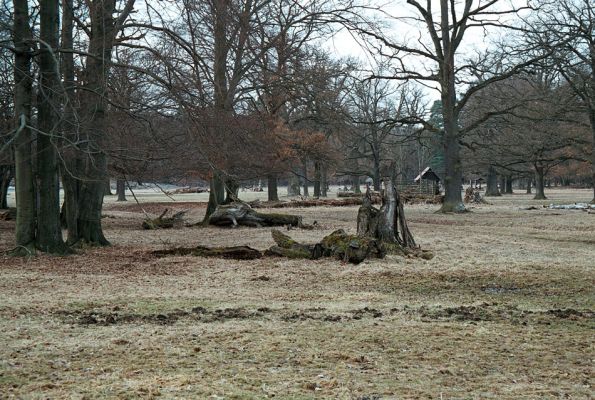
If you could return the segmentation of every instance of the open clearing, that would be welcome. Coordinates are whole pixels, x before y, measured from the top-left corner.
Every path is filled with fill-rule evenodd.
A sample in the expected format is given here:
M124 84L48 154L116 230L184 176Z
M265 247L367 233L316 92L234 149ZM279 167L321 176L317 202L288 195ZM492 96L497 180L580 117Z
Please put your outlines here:
M154 258L148 251L175 245L249 245L263 250L273 244L269 229L184 228L172 230L142 231L143 213L135 203L106 205L104 227L113 248L91 249L65 258L42 256L25 260L0 256L0 398L253 398L430 399L493 398L497 399L592 398L595 314L595 215L582 211L520 209L532 205L589 201L589 190L550 190L548 201L532 201L530 195L518 194L488 199L494 204L474 207L465 215L434 215L437 206L423 205L405 206L406 217L418 244L437 255L430 261L392 256L354 266L329 259L314 261L279 259L236 261L190 257ZM315 242L338 227L354 233L357 207L327 208L284 209L304 216L305 223L317 220L320 226L314 231L293 230L288 233L299 240ZM13 222L0 221L0 251L13 247ZM205 208L187 203L167 203L175 209L189 209L188 221L199 221ZM158 214L167 205L145 205L145 211ZM175 196L182 201L196 199L191 196Z

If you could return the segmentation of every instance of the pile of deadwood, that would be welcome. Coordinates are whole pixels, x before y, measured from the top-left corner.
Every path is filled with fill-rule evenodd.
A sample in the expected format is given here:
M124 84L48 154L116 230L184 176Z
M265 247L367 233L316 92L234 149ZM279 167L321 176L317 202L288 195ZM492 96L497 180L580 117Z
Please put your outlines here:
M153 219L147 218L143 221L142 225L143 229L151 230L156 229L166 229L183 226L184 223L183 218L187 211L180 211L175 213L169 217L166 216L170 210L166 208L159 217Z
M275 245L262 252L247 246L218 247L214 248L199 246L191 248L178 248L154 251L155 256L180 255L190 255L236 259L252 259L278 256L297 259L318 259L322 257L332 257L347 262L357 264L369 258L383 258L387 253L429 259L434 255L430 252L421 250L416 244L407 224L403 209L403 203L395 187L389 180L380 208L373 207L372 194L368 193L362 199L362 204L358 211L357 220L357 235L349 234L342 230L337 230L326 236L318 243L308 244L300 243L275 228L271 232ZM240 201L218 207L208 220L210 225L231 227L241 225L253 227L283 226L312 229L313 225L305 225L300 215L260 213L248 204Z

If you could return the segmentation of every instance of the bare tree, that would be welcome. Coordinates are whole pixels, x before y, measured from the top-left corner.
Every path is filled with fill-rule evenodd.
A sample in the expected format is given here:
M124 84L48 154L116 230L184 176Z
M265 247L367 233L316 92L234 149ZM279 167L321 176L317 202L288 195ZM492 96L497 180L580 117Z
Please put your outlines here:
M465 127L460 126L460 116L470 97L493 83L514 75L535 61L544 58L543 54L536 54L525 49L521 50L508 47L505 51L497 52L477 49L466 56L464 41L471 35L489 31L511 31L522 30L515 18L524 10L531 9L531 5L522 1L514 4L503 0L466 0L462 3L449 0L431 1L406 0L409 10L391 18L389 12L377 7L355 7L337 16L339 21L362 37L373 55L382 59L389 67L388 73L373 74L371 78L407 81L415 81L428 88L437 90L441 95L443 128L441 129L445 169L445 200L441 208L443 212L458 212L465 211L461 196L462 168L460 153L462 137L477 125L489 118L490 114L482 116L477 120ZM391 22L412 22L424 27L416 38L405 39L392 37L383 23L369 14L373 11L381 14ZM427 120L418 116L418 123L429 125ZM436 2L440 6L435 9Z
M532 37L533 41L547 48L555 48L552 58L557 69L580 100L581 106L588 118L592 134L591 163L594 195L593 202L595 202L595 4L589 0L544 0L542 6L542 12L536 16L535 33Z

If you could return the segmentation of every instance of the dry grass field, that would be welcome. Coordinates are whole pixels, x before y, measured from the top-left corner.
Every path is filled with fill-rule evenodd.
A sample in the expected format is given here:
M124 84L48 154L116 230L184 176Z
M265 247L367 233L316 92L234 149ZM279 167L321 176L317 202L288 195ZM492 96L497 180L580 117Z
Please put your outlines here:
M435 215L436 205L411 205L404 209L417 243L436 254L431 261L393 256L352 266L331 259L312 261L272 258L253 261L230 261L192 257L155 258L150 250L185 245L249 245L263 250L273 244L269 229L182 228L170 230L142 231L143 211L133 202L106 205L104 224L111 248L87 249L66 258L46 256L18 259L0 255L0 398L50 399L93 398L332 399L593 399L595 304L595 215L582 211L537 209L524 211L525 206L590 200L590 190L548 190L549 201L536 202L524 193L500 197L463 215ZM289 231L298 240L315 242L338 227L354 232L357 207L337 208L287 209L303 215L306 222L318 221L318 229ZM13 223L0 220L0 251L13 247ZM187 221L199 221L205 209L200 205L169 202L168 207L188 210ZM157 214L167 205L144 204L145 211Z

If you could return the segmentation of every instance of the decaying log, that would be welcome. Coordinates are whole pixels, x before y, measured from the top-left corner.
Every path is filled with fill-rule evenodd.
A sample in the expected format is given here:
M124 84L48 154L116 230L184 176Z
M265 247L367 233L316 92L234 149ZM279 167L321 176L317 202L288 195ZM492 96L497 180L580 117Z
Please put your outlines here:
M143 221L142 226L143 228L148 230L159 229L167 229L175 227L173 226L181 225L183 221L183 217L187 211L180 211L174 214L170 217L165 217L169 210L166 208L158 218L150 219L148 218Z
M300 227L302 224L302 219L300 216L287 214L271 214L258 213L246 203L240 202L233 202L226 205L219 205L209 219L209 224L219 226L233 226L242 225L255 227L272 226L288 226Z
M246 246L218 247L213 248L202 246L197 246L192 248L178 248L152 251L152 254L156 256L178 256L187 255L207 257L214 257L228 259L245 260L249 260L261 258L262 254L259 250Z
M272 230L272 235L276 245L265 251L265 256L281 256L291 258L318 259L322 257L333 257L346 262L357 264L363 261L367 258L384 258L385 252L380 242L372 238L362 237L355 235L350 235L340 229L323 238L320 243L312 244L302 244L297 242L290 237L277 230Z

